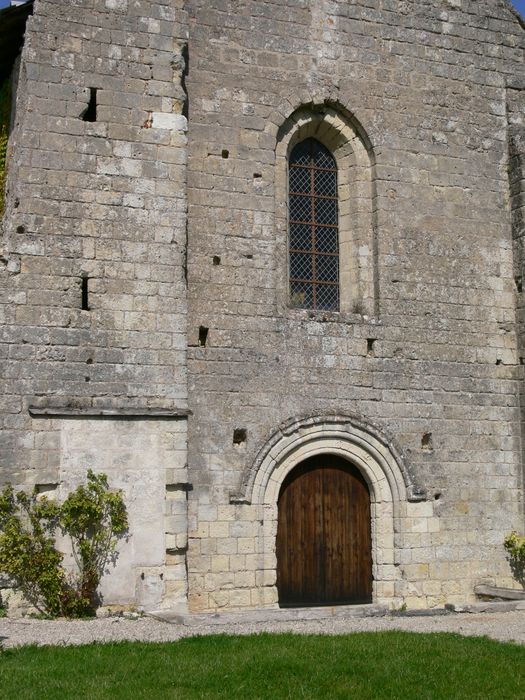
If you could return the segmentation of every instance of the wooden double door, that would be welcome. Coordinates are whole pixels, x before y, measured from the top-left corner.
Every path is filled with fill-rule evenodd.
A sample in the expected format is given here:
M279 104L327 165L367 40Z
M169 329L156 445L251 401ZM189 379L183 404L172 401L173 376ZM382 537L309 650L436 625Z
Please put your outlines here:
M370 498L368 487L359 470L344 459L331 455L323 455L304 461L288 475L281 488L278 504L278 522L276 548L277 560L277 586L280 606L307 606L372 602L372 576Z

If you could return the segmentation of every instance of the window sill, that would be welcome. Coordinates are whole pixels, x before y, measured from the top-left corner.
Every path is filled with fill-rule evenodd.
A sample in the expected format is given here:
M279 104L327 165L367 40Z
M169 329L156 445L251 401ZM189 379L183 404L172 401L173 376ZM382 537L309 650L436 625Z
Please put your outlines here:
M382 324L381 320L368 315L353 312L318 310L295 308L288 306L284 306L284 314L287 318L304 321L311 321L331 323L338 323L350 325L367 324L376 326Z

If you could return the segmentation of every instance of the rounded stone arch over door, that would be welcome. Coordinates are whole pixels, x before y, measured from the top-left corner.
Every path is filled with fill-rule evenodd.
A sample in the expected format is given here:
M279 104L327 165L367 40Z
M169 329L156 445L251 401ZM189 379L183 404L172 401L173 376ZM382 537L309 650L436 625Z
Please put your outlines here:
M357 468L346 460L333 454L323 454L303 461L288 474L281 487L278 500L278 517L276 541L277 573L277 586L280 606L305 606L368 603L372 601L372 573L370 495L367 483Z
M425 493L414 480L394 442L360 417L347 415L316 415L298 419L293 419L279 427L261 448L254 461L244 473L240 490L231 496L231 503L250 504L260 524L256 543L258 576L261 583L260 598L264 605L278 605L276 536L278 527L278 502L282 487L294 469L309 459L327 456L343 459L357 469L367 486L370 498L370 517L372 564L372 602L392 605L398 602L394 589L394 582L399 578L399 569L395 564L396 545L394 536L406 515L409 502L425 500Z

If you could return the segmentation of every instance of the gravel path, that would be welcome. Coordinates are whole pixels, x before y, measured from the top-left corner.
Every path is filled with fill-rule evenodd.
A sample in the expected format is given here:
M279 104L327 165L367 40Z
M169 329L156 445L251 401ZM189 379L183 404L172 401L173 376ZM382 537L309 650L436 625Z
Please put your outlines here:
M0 619L0 642L5 648L31 644L44 645L75 645L126 640L137 640L149 642L173 641L184 637L209 634L250 634L262 632L293 632L303 634L341 634L364 631L379 631L395 629L416 632L454 632L469 636L485 636L504 641L512 641L525 644L525 611L500 613L458 614L418 617L394 617L390 616L367 618L349 617L345 619L331 619L285 622L243 623L219 625L215 624L190 627L160 621L147 617L129 619L118 617L83 621L15 619Z

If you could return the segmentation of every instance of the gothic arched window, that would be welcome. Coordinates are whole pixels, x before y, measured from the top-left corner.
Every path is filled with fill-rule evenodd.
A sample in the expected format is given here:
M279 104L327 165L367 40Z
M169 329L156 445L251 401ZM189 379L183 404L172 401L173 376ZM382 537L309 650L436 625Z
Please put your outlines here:
M334 157L320 142L313 138L308 138L295 145L289 157L289 272L291 305L298 308L339 311L339 246L338 223L337 169Z

